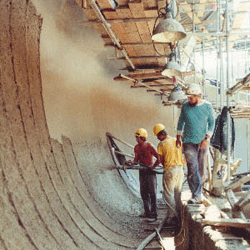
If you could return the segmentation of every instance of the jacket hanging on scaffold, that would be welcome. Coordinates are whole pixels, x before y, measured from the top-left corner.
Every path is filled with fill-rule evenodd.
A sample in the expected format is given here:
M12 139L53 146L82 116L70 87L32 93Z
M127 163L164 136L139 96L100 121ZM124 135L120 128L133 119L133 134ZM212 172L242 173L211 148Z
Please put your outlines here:
M227 106L223 107L221 114L216 118L215 127L213 135L211 139L211 146L212 146L217 149L220 150L221 153L226 155L227 153L227 149L228 145L227 144L228 140L227 131L228 124L227 117ZM229 137L231 150L231 155L234 151L235 135L235 130L234 121L230 114L230 133Z

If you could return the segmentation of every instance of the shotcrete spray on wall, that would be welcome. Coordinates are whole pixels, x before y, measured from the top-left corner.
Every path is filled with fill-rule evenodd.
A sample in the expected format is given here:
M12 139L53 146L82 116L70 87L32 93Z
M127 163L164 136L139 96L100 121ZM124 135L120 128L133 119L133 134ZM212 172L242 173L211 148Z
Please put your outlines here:
M43 18L43 24L41 36L41 66L44 101L47 121L51 137L61 141L61 135L69 137L73 144L79 168L91 194L108 211L114 216L116 209L134 215L139 214L142 207L141 201L131 195L118 185L117 173L105 170L113 164L106 142L106 131L134 145L136 144L134 133L140 126L147 129L149 133L149 141L156 146L158 142L152 131L154 125L158 122L165 124L170 134L175 135L172 108L163 106L159 97L151 93L147 93L145 89L131 89L128 82L116 82L112 79L119 74L119 69L124 67L121 61L106 60L114 55L113 49L104 48L104 44L99 35L92 27L80 25L80 21L85 19L82 11L74 1L66 1L61 5L54 1L46 2L37 0L33 1ZM161 190L161 183L159 182L159 191ZM117 184L119 188L115 188Z

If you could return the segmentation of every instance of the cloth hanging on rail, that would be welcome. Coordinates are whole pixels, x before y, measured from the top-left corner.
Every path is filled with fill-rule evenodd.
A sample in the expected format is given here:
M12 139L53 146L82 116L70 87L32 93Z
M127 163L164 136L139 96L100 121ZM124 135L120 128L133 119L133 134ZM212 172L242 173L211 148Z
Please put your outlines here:
M217 118L216 117L214 132L210 142L211 146L212 146L217 149L223 154L227 155L228 142L227 129L228 125L227 114L227 108L225 105L222 110L221 114L219 114ZM234 121L231 115L230 114L230 118L229 127L230 131L229 135L230 145L231 151L230 149L231 155L234 151L235 137L235 128Z

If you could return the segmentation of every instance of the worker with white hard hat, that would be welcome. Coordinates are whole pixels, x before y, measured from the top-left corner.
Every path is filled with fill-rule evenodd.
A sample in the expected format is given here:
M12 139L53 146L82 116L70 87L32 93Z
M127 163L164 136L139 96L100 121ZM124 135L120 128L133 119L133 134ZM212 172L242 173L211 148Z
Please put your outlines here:
M182 140L186 160L188 169L188 175L187 180L192 194L192 198L188 202L189 204L200 203L202 202L202 188L204 176L204 168L205 158L207 154L209 142L211 137L213 133L214 125L214 114L213 109L211 103L202 99L202 94L201 89L199 84L192 83L188 87L186 91L186 95L188 96L188 100L183 104L178 122L177 129L177 135L176 146L180 148Z

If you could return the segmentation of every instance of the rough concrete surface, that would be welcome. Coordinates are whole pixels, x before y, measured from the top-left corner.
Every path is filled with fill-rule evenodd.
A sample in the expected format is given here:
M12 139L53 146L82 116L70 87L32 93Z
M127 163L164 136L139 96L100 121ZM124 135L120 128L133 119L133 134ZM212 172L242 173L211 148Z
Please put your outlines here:
M249 243L244 237L242 232L237 234L237 236L230 231L230 229L225 227L217 228L207 225L201 225L200 221L204 216L204 212L205 206L201 205L185 205L183 208L184 216L183 225L181 233L176 237L176 243L175 245L177 250L189 249L192 250L214 250L245 249L249 249ZM240 231L240 229L238 228L235 230Z
M129 189L119 173L109 168L113 163L106 141L105 133L110 132L135 144L133 134L138 127L148 128L155 146L157 142L152 135L152 129L155 123L168 121L167 126L171 134L175 130L169 108L162 108L160 99L140 90L133 95L127 85L113 85L112 79L114 74L110 75L113 65L105 70L101 49L94 46L96 56L87 53L89 47L84 48L80 36L86 29L72 42L69 36L81 30L78 26L74 29L65 29L65 35L70 30L71 34L67 36L58 34L54 26L56 26L55 18L60 6L60 1L49 1L47 5L42 3L47 1L1 0L0 6L0 118L0 249L21 250L40 249L134 249L146 235L144 226L138 217L142 210L141 200ZM72 13L70 10L75 9L74 1L67 1L69 13L74 16L79 10ZM46 8L56 2L50 13ZM55 35L62 36L57 41ZM96 61L101 63L96 66Z

